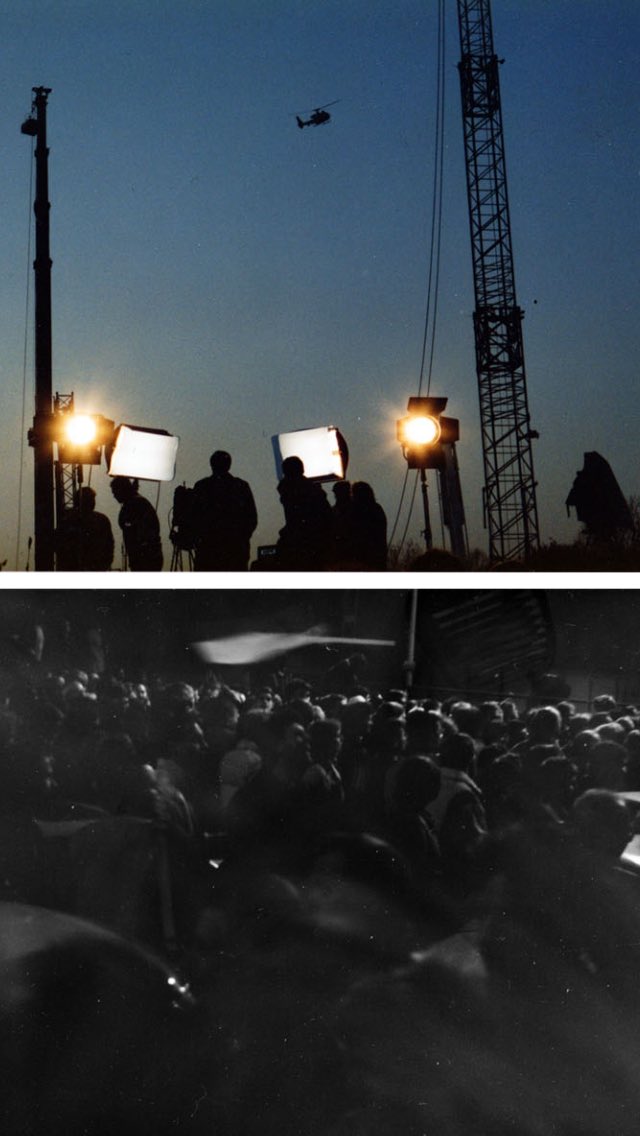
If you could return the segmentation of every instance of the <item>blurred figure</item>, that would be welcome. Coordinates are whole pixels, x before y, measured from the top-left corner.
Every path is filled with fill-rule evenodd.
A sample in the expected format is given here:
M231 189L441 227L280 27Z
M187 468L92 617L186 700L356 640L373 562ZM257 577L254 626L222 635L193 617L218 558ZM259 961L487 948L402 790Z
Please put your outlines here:
M112 479L111 488L113 496L121 505L118 520L123 536L128 565L131 571L162 571L163 557L158 518L155 510L149 501L138 493L138 483L123 476L117 476Z
M257 513L253 494L247 482L230 474L232 459L226 451L217 450L210 457L211 475L198 481L194 487L195 558L194 571L247 571L250 557L250 539L257 525Z
M96 494L94 490L87 486L82 486L79 491L76 505L72 509L64 511L56 530L55 537L56 565L58 571L110 571L114 553L114 540L110 522L107 516L95 511Z

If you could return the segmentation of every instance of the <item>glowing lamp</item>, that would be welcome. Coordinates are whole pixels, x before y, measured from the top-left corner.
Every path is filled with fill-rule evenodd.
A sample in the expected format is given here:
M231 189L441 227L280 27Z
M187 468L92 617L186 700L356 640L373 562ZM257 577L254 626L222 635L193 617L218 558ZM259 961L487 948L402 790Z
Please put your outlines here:
M66 439L71 445L78 446L83 446L87 445L95 440L97 433L97 423L93 417L86 415L72 415L67 418L64 425L64 432Z
M101 415L83 415L64 412L57 420L56 438L58 446L58 459L64 464L82 465L87 464L100 464L103 446L108 445L113 432L114 422Z
M459 436L459 425L458 420L443 417L443 412L448 401L446 397L422 397L418 396L408 399L408 415L396 422L397 436L409 468L439 468L442 462L442 444L456 442Z
M153 481L172 481L175 474L179 438L164 430L125 425L120 425L115 432L113 443L108 449L106 455L109 476L120 476Z
M413 445L431 445L439 440L441 432L440 424L437 418L430 416L416 415L401 420L401 429L400 440L406 444Z
M342 480L346 475L349 457L346 441L338 429L332 426L298 430L273 436L272 439L278 479L282 478L282 463L286 458L296 456L302 460L306 478L320 482Z

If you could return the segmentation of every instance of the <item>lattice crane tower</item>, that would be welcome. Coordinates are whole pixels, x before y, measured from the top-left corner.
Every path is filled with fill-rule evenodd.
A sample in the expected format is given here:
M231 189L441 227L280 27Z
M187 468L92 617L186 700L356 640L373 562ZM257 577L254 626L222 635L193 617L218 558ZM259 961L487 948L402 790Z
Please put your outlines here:
M459 65L475 296L474 328L485 480L484 503L489 531L489 555L492 560L526 559L539 545L536 491L531 442L538 434L531 430L527 396L522 330L523 313L516 299L499 82L499 62L493 44L490 0L458 0L461 59Z

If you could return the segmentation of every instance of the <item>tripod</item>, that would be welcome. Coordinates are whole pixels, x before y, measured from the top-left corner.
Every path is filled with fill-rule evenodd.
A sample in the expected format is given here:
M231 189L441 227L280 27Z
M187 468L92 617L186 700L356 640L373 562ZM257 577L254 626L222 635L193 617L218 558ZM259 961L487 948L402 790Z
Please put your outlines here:
M184 548L180 543L176 533L173 529L169 535L173 545L173 549L170 568L172 572L185 570L190 571L194 571L194 553L191 547ZM186 567L185 569L184 557L186 553Z

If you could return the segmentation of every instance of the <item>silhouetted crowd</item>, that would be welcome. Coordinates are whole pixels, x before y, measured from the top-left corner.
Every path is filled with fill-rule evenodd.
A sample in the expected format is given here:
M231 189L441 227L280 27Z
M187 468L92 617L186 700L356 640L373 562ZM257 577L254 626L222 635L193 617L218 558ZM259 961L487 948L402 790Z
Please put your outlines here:
M260 550L252 566L256 570L303 571L385 571L387 564L387 520L368 482L337 481L333 488L335 502L332 506L321 484L305 476L303 461L293 455L282 462L282 477L276 487L286 520L275 544ZM215 451L210 457L211 475L196 482L192 489L180 485L175 492L169 537L173 548L171 568L184 567L183 556L194 571L248 571L251 558L251 540L259 520L252 490L246 481L231 474L232 456L225 451ZM95 509L96 495L92 488L81 486L74 504L60 515L55 537L56 564L58 571L110 571L114 562L115 544L109 519ZM153 505L141 494L136 480L120 476L112 478L111 491L121 506L118 521L122 531L126 567L132 571L161 571L164 561L159 521Z
M180 1123L190 1133L417 1133L632 1133L638 1121L640 881L633 857L636 801L640 801L640 709L601 694L585 712L565 698L428 698L367 685L363 657L343 658L319 680L283 670L231 684L209 669L197 683L68 668L46 673L36 663L6 679L0 722L2 898L84 916L180 961L205 1009L206 1068L197 1070L203 1104ZM149 1132L169 1132L176 1118L150 1110ZM198 1059L191 1053L186 1069L174 1053L175 1075L189 1080ZM72 1131L103 1132L96 1118Z

